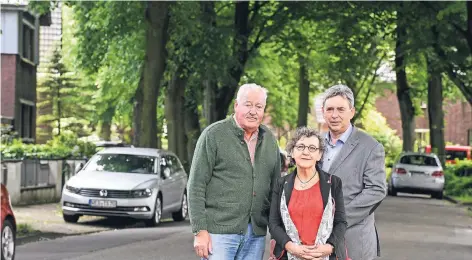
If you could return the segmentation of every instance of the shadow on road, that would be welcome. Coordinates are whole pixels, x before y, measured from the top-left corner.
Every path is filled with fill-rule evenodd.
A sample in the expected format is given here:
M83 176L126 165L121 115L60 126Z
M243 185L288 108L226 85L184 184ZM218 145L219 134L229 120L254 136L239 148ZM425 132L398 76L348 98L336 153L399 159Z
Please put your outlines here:
M130 218L120 217L99 217L101 218L96 218L84 220L83 221L79 220L79 222L75 225L80 225L105 228L114 229L140 228L147 228L144 221L134 219ZM189 219L181 222L176 222L171 219L163 219L161 224L156 227L172 227L185 226L189 225Z
M403 198L411 198L418 199L429 200L433 200L430 195L421 194L417 194L405 193L398 192L398 193L396 197Z

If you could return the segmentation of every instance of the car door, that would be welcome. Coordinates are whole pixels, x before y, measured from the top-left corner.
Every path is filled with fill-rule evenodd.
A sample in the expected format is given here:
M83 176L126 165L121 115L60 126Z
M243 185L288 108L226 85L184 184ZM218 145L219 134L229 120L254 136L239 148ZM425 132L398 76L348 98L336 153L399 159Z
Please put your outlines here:
M179 209L180 209L182 198L187 185L187 180L188 178L186 173L180 161L177 156L171 155L172 165L174 169L175 183L176 191L178 191L178 205Z
M171 199L172 203L171 208L174 212L180 209L181 203L181 196L183 191L181 190L180 185L181 181L180 168L181 166L179 162L175 156L171 154L170 154L166 156L168 165L170 165L171 169L171 176L167 179L169 179L169 184L167 184L171 186Z
M162 202L162 208L164 212L168 212L170 210L173 203L172 198L172 184L171 186L172 181L170 177L171 168L165 155L161 155L159 159L159 173L158 173L160 177L160 190L162 194L163 199Z

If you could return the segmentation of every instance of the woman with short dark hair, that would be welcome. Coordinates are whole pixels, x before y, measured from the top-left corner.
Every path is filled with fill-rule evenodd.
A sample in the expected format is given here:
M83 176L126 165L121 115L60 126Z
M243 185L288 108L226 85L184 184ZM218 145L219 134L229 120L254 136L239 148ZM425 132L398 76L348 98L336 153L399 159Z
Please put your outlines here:
M329 260L334 259L347 259L347 253L345 248L344 239L347 223L345 217L341 179L322 171L320 166L324 150L324 143L322 137L316 130L305 127L297 128L295 133L288 143L286 149L291 159L295 161L296 169L290 174L279 179L274 189L271 205L269 224L270 232L276 243L272 259L286 259L290 260L307 259Z

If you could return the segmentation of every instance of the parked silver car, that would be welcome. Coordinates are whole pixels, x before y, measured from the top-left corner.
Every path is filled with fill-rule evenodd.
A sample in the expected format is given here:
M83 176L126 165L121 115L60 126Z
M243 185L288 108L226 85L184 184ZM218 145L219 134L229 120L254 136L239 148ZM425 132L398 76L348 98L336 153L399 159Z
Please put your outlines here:
M445 181L442 167L439 159L435 154L412 153L403 153L399 158L399 160L392 166L392 173L388 183L389 195L397 196L397 192L422 193L431 194L433 198L442 199Z
M188 212L188 208L186 191L187 175L178 158L171 152L155 149L127 147L117 147L113 148L107 148L94 155L85 165L79 165L76 174L64 185L61 202L64 221L69 222L77 222L81 215L130 217L144 220L148 226L154 226L159 224L163 216L171 216L176 221L182 221L186 219Z

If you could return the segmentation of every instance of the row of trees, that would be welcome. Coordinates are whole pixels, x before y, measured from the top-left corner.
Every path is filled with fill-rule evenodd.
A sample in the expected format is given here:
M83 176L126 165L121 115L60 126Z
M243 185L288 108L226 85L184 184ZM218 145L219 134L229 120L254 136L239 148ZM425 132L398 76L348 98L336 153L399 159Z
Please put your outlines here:
M203 127L227 116L239 85L246 82L256 82L270 89L268 113L271 117L271 124L283 132L298 125L305 125L313 96L332 84L343 83L352 88L355 94L357 114L353 121L358 122L376 96L388 89L396 91L400 105L403 131L403 150L413 150L415 121L421 101L427 100L431 134L431 144L438 154L444 155L444 127L442 101L446 98L464 98L472 104L471 68L472 62L472 4L468 2L259 2L117 2L81 2L65 2L73 24L70 28L74 40L69 43L70 68L82 82L75 87L82 93L94 93L87 103L90 107L75 111L83 118L88 118L91 126L98 125L101 136L109 139L112 125L125 138L129 135L133 145L148 147L161 147L161 140L167 140L169 149L174 151L185 163L191 160L195 143ZM31 2L31 8L41 13L56 5L54 1L50 4L46 2ZM392 70L396 77L395 81L387 80L385 74L379 73L383 69ZM45 87L55 85L50 82Z

